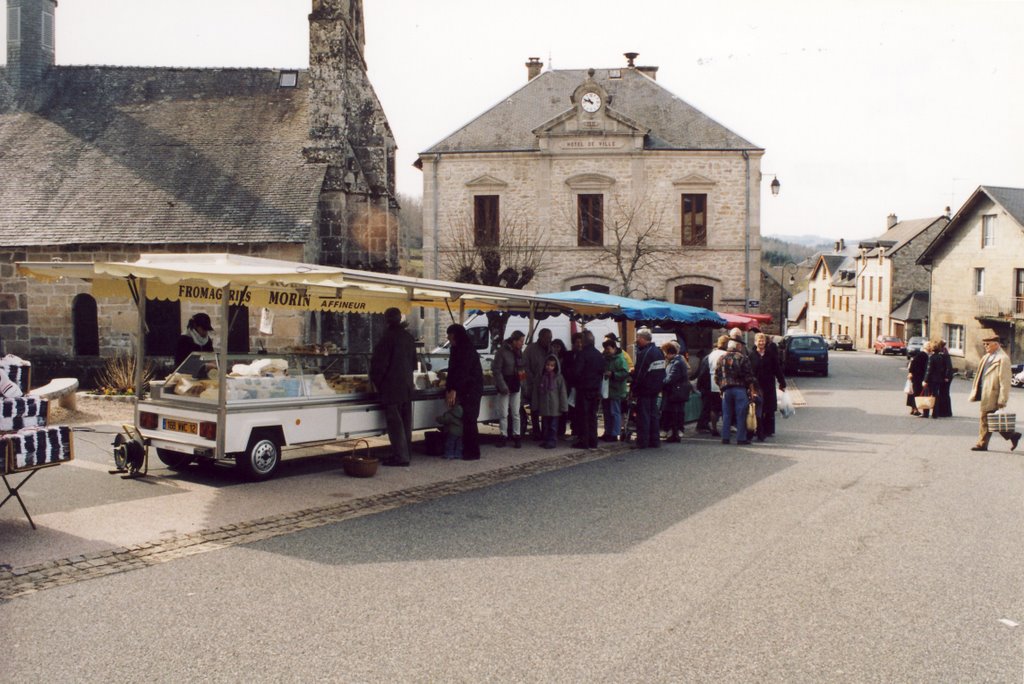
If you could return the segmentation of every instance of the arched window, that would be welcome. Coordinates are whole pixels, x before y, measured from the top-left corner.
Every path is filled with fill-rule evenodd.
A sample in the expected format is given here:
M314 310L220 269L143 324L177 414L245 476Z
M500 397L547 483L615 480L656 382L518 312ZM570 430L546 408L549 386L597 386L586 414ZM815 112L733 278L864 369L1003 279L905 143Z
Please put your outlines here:
M76 356L99 356L99 345L97 307L96 301L91 295L82 293L76 296L72 303L73 342Z
M674 297L675 303L712 309L714 298L714 288L708 285L696 284L684 284L676 287L674 291ZM711 350L713 341L711 329L701 326L684 326L682 334L686 347L693 356L691 360L691 366L698 357L702 357Z
M176 301L156 300L147 300L145 315L147 330L145 344L147 356L174 356L177 340L181 333L181 323L180 302Z
M228 351L234 353L249 353L250 349L249 326L249 312L248 307L240 305L231 305L229 315L231 322L231 326L228 339Z
M577 284L570 287L571 291L584 290L599 293L610 294L610 288L606 285L595 283L586 283L582 284Z

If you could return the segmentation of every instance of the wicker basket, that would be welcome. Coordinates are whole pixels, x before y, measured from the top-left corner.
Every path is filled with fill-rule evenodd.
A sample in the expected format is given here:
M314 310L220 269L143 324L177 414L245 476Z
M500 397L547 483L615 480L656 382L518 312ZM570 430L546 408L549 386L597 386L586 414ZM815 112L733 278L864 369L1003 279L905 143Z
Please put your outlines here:
M380 462L378 459L370 455L369 443L365 440L360 439L355 441L351 446L351 452L341 457L344 473L350 477L365 478L373 477L377 472ZM364 453L356 453L361 445Z
M987 415L987 425L990 432L1013 432L1016 430L1015 423L1016 414L1010 413L991 413Z

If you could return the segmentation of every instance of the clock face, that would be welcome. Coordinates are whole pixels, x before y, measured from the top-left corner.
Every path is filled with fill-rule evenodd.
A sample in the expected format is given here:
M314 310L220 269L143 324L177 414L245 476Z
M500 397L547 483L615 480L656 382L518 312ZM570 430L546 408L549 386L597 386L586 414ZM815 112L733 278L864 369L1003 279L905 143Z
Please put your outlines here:
M589 92L582 96L581 103L583 110L589 113L595 113L601 106L601 98L597 93Z

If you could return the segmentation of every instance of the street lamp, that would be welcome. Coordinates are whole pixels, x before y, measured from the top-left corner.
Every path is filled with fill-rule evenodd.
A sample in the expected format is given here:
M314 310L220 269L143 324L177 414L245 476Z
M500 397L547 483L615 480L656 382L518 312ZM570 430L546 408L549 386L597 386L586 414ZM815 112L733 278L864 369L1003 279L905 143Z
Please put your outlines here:
M770 185L772 195L776 196L780 193L781 184L779 180L778 182L777 176L773 174L773 180Z
M780 265L780 277L779 281L780 287L780 315L779 322L781 335L786 335L786 326L788 323L788 317L786 307L788 298L785 286L785 277L787 272L792 269L788 282L790 286L794 285L797 273L799 272L799 267L795 262L788 261Z

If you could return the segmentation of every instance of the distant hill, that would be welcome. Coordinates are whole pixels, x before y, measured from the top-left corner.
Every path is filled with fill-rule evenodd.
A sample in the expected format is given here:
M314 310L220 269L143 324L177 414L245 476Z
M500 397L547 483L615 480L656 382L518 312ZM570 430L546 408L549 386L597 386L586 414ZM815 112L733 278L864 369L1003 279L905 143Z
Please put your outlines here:
M813 252L821 251L834 245L836 239L813 235L799 235L795 236L785 235L776 236L770 235L762 235L762 242L771 241L775 241L781 243L786 243L811 248ZM851 242L847 240L848 245Z

